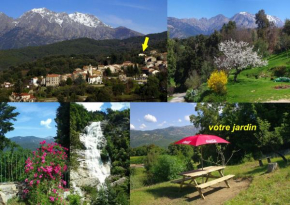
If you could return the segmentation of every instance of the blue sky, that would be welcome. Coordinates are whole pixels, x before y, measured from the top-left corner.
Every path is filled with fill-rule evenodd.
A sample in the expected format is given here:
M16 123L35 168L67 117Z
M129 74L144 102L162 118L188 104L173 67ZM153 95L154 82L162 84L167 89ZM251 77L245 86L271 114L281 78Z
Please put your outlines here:
M14 130L6 134L7 138L18 136L34 136L43 138L50 136L56 136L56 124L54 120L56 116L56 111L59 106L59 103L9 103L9 105L16 107L16 112L21 113L17 117L17 121L14 121Z
M130 126L131 129L140 130L148 130L159 129L168 127L173 126L181 126L192 125L189 120L189 116L196 113L195 110L195 104L191 103L131 103Z
M258 12L259 10L264 9L267 14L279 17L283 22L286 18L290 18L290 14L289 10L290 6L290 0L177 0L179 1L173 0L168 0L168 16L172 17L181 18L200 18L204 17L209 18L217 15L222 14L230 18L235 14L244 11L254 14Z
M130 108L130 103L99 103L91 102L93 103L88 102L86 103L76 103L82 105L89 111L101 111L106 112L107 108L111 108L111 109L116 111L117 110L121 111L126 109Z
M144 34L161 32L167 30L167 0L102 0L28 0L15 0L11 1L5 0L1 0L0 12L2 12L12 17L17 18L21 16L25 12L34 8L43 8L43 7L56 12L60 12L73 13L77 11L83 13L88 13L96 16L105 23L114 27L123 26L140 32Z

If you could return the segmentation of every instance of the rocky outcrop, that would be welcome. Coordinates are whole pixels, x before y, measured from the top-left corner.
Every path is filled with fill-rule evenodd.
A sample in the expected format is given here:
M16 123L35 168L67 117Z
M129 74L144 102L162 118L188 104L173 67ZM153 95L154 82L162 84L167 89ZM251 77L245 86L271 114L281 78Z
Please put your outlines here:
M13 183L1 183L0 186L0 205L6 205L8 200L12 198L22 194L22 191L25 185L24 183L15 183L11 182Z

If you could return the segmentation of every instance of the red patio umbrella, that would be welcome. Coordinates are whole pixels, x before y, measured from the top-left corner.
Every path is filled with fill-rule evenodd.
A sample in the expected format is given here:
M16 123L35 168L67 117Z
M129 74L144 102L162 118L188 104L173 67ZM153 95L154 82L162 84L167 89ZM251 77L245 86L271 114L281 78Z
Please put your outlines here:
M183 144L187 145L198 146L206 144L226 143L231 143L219 137L214 135L198 134L194 136L192 136L186 137L174 143L175 144ZM202 146L201 149L201 155L202 171L203 169L203 165L202 150Z

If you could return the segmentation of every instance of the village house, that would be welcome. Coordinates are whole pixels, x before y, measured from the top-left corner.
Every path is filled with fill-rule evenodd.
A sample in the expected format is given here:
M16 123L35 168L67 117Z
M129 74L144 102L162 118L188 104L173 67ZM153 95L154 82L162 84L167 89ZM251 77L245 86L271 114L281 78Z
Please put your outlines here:
M58 74L48 74L46 77L46 86L54 86L52 87L56 86L59 86L60 82L60 77L62 77Z
M130 66L135 66L133 65L135 64L130 61L127 61L123 62L122 66L125 68L129 67Z
M35 102L36 100L36 99L33 95L26 93L16 93L12 92L11 96L9 97L11 102Z
M150 55L154 55L158 53L157 52L156 50L152 50L151 52L150 50Z
M38 86L38 79L39 78L35 77L33 79L32 77L30 84L34 86Z
M14 84L12 84L9 82L4 82L2 85L3 88L10 88L14 86Z
M127 81L127 76L124 74L120 74L119 76L119 80L124 82Z
M68 78L73 79L73 78L72 74L63 74L65 75L61 75L61 81L67 81Z
M151 56L145 58L145 62L146 64L150 62L156 62L157 60L155 57Z
M103 74L103 72L99 70L93 69L93 67L91 66L89 66L88 75L88 83L91 84L102 84Z

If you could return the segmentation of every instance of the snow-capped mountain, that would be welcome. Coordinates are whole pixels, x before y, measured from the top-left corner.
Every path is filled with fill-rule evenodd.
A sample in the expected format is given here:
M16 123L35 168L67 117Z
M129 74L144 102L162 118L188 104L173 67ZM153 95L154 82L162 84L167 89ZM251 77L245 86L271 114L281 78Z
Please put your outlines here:
M197 19L193 18L187 19L179 19L171 17L168 17L168 28L170 31L170 36L174 38L184 38L201 34L208 35L214 32L214 30L220 30L224 23L228 23L230 21L235 21L238 28L256 28L257 26L255 22L255 15L247 12L239 12L232 17L228 18L220 14L216 16L209 19L205 18ZM277 17L269 15L267 15L268 20L278 27L282 27L285 23Z
M124 27L122 27L122 31L120 35L120 28L114 28L104 23L94 15L81 13L77 12L70 14L63 12L59 13L51 11L45 8L37 8L26 12L23 15L16 19L11 18L3 13L0 13L0 49L8 49L29 46L35 46L53 43L60 41L86 37L98 40L105 39L121 39L143 35L139 33Z

